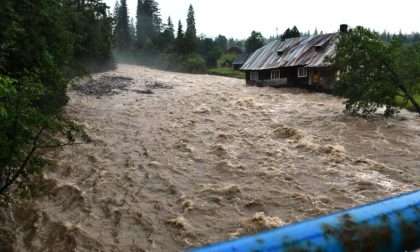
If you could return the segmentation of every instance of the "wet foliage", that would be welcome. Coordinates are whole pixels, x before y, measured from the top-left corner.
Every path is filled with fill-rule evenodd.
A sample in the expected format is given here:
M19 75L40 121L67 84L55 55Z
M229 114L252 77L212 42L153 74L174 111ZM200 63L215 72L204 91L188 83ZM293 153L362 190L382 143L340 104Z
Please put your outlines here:
M57 1L47 0L33 1L27 0L23 1L3 0L0 6L0 148L0 198L4 201L14 198L18 195L29 196L35 191L31 183L32 174L41 174L43 168L49 162L44 158L47 148L60 147L80 141L88 141L88 138L81 128L64 117L62 110L68 100L66 93L67 83L76 76L85 75L89 69L97 70L99 66L113 67L111 52L111 20L107 15L107 6L99 0L63 0Z
M403 45L397 38L387 45L381 39L379 34L362 27L356 27L343 34L337 44L336 56L329 60L337 70L341 73L337 88L337 94L346 98L345 104L347 113L352 114L360 114L364 116L374 113L380 108L386 107L385 115L391 115L398 111L406 103L411 102L419 114L420 108L415 98L415 94L419 93L418 86L420 82L420 49L419 44L415 44L408 46ZM403 102L397 102L399 97Z

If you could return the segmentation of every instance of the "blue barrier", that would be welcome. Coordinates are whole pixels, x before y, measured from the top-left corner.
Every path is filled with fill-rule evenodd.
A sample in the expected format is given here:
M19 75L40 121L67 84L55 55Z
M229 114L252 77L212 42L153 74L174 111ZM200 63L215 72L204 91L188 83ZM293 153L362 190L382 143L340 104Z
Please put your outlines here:
M192 252L233 252L244 251L255 252L288 251L292 252L317 251L408 251L420 248L420 190L391 198L313 219L275 229L254 235L201 248L189 250Z

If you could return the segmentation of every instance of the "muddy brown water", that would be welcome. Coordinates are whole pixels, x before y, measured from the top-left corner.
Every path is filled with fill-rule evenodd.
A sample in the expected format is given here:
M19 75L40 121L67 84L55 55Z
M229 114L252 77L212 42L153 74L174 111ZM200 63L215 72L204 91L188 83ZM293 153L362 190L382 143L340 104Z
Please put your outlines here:
M118 69L105 74L133 78L132 84L116 95L97 98L70 89L69 95L71 99L66 110L70 117L84 126L94 140L92 144L69 147L51 156L57 163L56 167L47 171L44 178L49 195L10 210L0 209L1 237L9 241L8 248L23 251L175 251L219 241L279 226L419 188L420 184L420 117L405 110L396 118L371 117L367 119L350 117L343 114L342 100L326 94L312 93L297 89L281 89L246 86L243 80L213 76L184 74L160 71L138 66L119 65ZM159 83L172 88L153 89L153 94L142 93L150 83Z

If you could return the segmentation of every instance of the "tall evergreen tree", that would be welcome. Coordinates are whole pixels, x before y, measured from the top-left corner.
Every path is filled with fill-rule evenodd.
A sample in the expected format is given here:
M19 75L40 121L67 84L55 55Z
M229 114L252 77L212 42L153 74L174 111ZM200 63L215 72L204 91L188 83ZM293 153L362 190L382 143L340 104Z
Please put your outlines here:
M169 15L167 23L167 27L166 29L171 36L173 40L174 38L174 32L175 32L173 23L172 22L171 18Z
M190 4L188 11L187 22L187 26L185 34L185 46L187 50L186 52L187 54L196 52L197 50L197 40L195 22L194 10L192 5Z
M120 50L127 50L131 44L130 40L129 21L127 5L126 0L121 0L119 10L118 8L118 13L114 34L115 38L116 48Z
M226 37L222 35L218 35L218 36L215 40L215 41L217 45L219 50L223 53L225 53L226 52L228 48L227 47L228 41Z
M178 25L177 34L175 42L175 49L176 53L181 55L185 54L184 37L183 27L181 21L182 20L179 20Z
M143 4L142 0L138 0L137 2L136 17L136 43L141 44L141 25L142 17L144 13L143 12Z
M114 7L113 16L114 21L115 23L118 18L120 5L119 0L116 0Z
M136 32L135 23L133 18L131 18L130 21L129 25L129 29L130 41L135 41L136 39Z
M245 44L246 50L246 52L251 53L255 51L261 47L264 46L264 39L261 33L260 32L252 31L251 34L251 36L247 39Z
M138 19L137 25L138 41L142 43L148 39L154 40L160 31L161 27L161 22L159 10L157 2L153 0L145 0L142 2L139 0L137 10L137 21Z
M155 40L155 44L160 52L164 52L167 49L173 49L175 39L174 32L174 27L172 21L170 17L168 17L168 19L167 24L163 25L164 29L163 30L158 36Z
M181 20L179 20L178 25L177 34L176 39L178 40L183 39L184 34L183 30L183 26Z
M159 35L159 33L161 33L163 28L162 19L161 20L160 10L157 2L154 2L154 11L152 16L153 20L153 28L155 36Z
M166 24L164 29L161 35L161 36L165 41L166 45L168 46L173 43L175 39L174 30L174 26L172 22L171 17L168 17L167 24Z

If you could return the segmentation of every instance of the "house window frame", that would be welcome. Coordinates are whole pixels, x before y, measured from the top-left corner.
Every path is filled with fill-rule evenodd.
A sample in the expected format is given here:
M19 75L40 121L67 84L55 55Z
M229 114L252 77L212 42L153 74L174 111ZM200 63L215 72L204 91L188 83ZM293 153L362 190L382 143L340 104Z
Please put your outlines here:
M298 69L298 74L297 72L298 78L304 78L308 77L308 73L307 68L303 67L299 68Z
M280 79L281 77L280 70L278 69L276 70L271 70L271 79L273 80Z
M258 81L259 79L259 75L258 71L251 71L250 74L250 80L253 81Z

